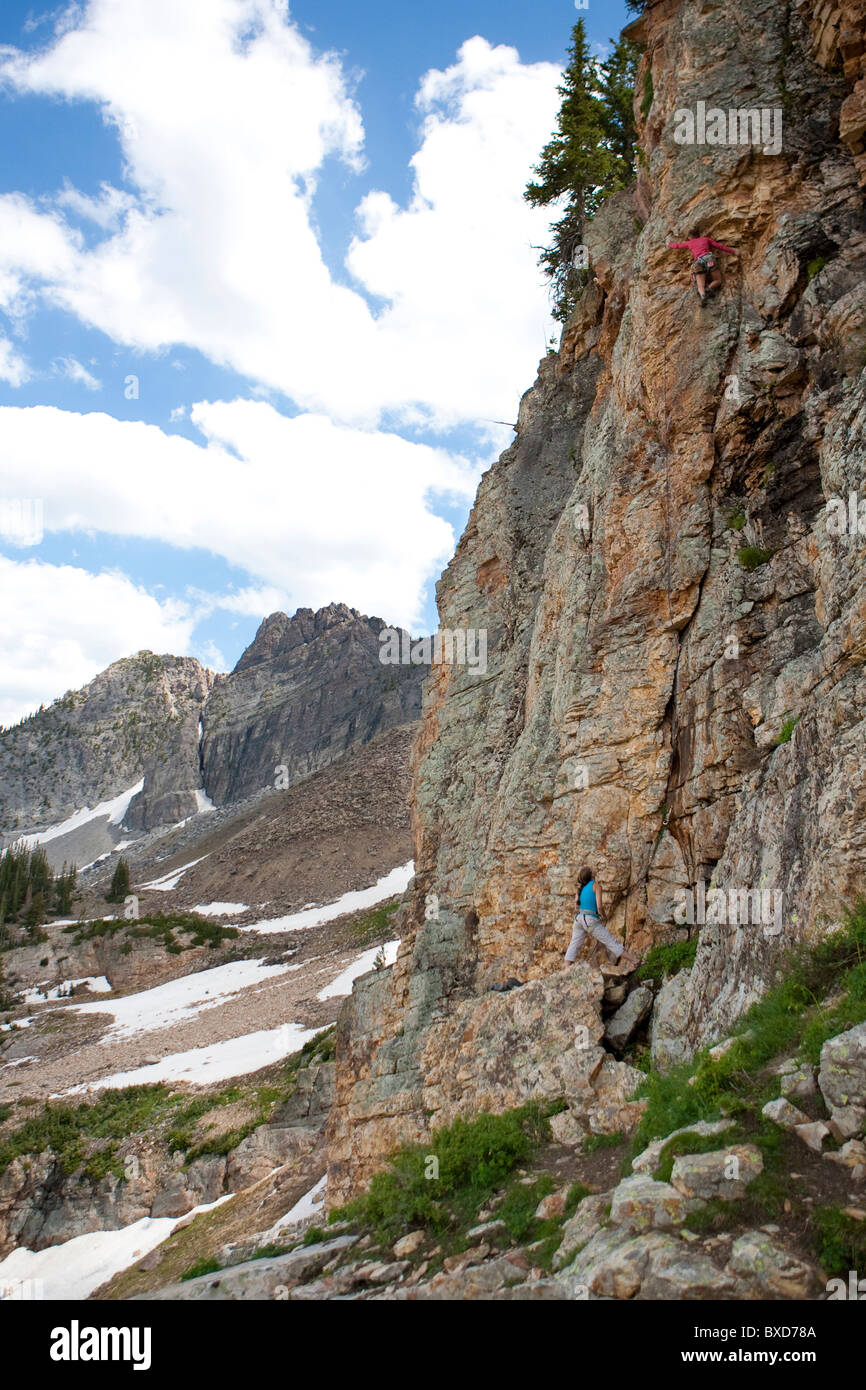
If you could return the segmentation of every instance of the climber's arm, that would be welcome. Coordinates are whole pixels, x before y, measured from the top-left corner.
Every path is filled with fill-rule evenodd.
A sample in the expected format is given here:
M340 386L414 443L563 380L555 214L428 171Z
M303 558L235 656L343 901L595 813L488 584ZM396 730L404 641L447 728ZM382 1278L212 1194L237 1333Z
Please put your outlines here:
M728 247L723 244L718 242L711 238L710 237L710 242L712 246L721 251L729 254L736 255L737 253L736 249Z
M690 243L686 242L671 242L667 244L667 249L688 249Z

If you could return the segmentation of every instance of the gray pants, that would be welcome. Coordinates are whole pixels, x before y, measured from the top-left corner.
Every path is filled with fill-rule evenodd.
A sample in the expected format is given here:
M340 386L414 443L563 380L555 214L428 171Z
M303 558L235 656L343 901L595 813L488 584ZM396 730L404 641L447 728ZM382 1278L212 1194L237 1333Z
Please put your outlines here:
M603 944L618 961L625 948L607 929L598 917L588 912L579 912L574 919L572 938L565 957L567 962L574 962L588 934Z

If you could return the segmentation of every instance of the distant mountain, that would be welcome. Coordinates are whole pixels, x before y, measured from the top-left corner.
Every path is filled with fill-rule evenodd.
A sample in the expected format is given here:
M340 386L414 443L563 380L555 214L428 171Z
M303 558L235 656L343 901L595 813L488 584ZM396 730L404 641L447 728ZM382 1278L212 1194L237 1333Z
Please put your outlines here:
M231 675L217 680L205 709L202 748L203 782L208 794L219 806L274 787L278 768L286 769L282 776L289 785L335 761L355 744L364 743L389 728L419 719L424 668L381 664L379 634L386 626L380 618L367 618L343 604L334 604L317 612L301 608L292 619L279 612L266 619Z
M216 676L194 659L142 652L114 663L81 690L70 692L20 725L0 732L0 834L4 841L57 826L85 807L93 808L136 790L113 817L112 844L126 831L142 832L181 821L214 804L222 806L297 782L387 729L418 720L424 667L381 665L378 636L386 624L339 603L316 611L301 608L292 618L280 612L268 617L230 675ZM62 838L48 844L52 859L63 850ZM92 840L94 855L110 847Z

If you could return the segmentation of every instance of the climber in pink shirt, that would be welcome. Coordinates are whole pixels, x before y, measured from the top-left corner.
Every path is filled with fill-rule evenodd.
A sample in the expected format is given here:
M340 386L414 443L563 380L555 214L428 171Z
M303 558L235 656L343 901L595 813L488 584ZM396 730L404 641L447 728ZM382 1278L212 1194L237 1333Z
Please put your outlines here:
M733 255L737 254L736 250L716 241L710 237L701 235L698 229L693 229L687 241L667 243L669 249L687 249L692 253L694 261L692 273L702 306L706 303L708 294L715 293L722 284L721 271L713 253L713 249ZM707 282L707 274L711 275L708 286Z

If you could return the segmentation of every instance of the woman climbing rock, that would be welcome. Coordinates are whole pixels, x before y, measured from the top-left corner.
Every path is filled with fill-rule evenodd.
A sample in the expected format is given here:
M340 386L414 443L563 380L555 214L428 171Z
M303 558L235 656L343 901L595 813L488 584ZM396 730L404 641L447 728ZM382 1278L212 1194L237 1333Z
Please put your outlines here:
M667 243L668 249L688 249L693 256L692 274L702 306L706 304L708 296L717 292L722 283L721 271L712 249L732 255L738 254L735 250L716 241L710 237L701 235L699 229L695 228L691 232L687 241Z
M603 944L615 960L623 962L629 972L637 968L639 962L606 928L601 919L603 909L600 892L590 868L586 867L580 871L578 879L578 891L575 898L575 913L572 936L565 958L568 963L574 963L588 933Z

